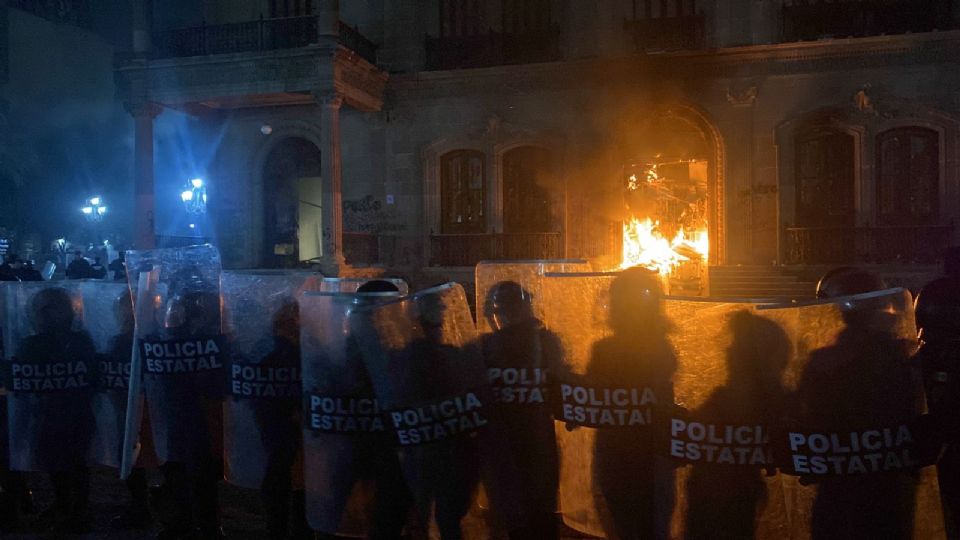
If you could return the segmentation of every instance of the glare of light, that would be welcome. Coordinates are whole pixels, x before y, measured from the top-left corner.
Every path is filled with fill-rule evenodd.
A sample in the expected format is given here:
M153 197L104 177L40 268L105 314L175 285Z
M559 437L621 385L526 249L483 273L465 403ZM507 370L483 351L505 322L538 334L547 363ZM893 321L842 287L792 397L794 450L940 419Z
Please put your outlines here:
M103 215L106 211L106 207L104 206L101 206L97 207L97 213L101 215Z
M195 188L199 188L203 186L203 180L199 178L195 178L191 180L191 185Z
M184 190L181 194L181 198L183 202L188 202L192 200L193 198L193 192L189 190Z
M101 199L99 196L95 197L94 197L89 200L89 203L94 206L97 206L101 204Z
M191 223L189 225L190 230L191 229L195 229L195 224Z
M204 192L201 197L204 204L205 203L207 202L207 196L205 192Z
M103 243L106 246L110 245L109 244L109 240L104 240Z
M270 135L272 132L272 128L269 124L265 124L261 126L260 130L263 135Z
M89 206L84 206L86 207L81 208L82 213L88 215L92 214L93 212L93 208Z

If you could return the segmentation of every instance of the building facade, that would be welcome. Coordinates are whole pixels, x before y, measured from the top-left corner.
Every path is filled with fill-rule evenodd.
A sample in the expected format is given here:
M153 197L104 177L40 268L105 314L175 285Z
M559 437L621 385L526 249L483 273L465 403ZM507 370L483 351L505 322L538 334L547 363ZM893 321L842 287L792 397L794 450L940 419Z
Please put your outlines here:
M609 268L619 263L623 220L630 218L630 180L659 170L660 210L677 218L664 234L695 223L709 238L709 264L934 263L956 238L960 206L960 71L960 6L945 0L852 1L728 0L530 0L208 1L166 22L160 5L135 10L134 53L118 70L119 92L136 119L138 188L144 211L150 210L152 117L170 109L195 116L219 142L207 173L215 195L210 208L225 261L232 266L286 266L313 258L331 272L366 263L409 269L469 267L481 259L587 257Z

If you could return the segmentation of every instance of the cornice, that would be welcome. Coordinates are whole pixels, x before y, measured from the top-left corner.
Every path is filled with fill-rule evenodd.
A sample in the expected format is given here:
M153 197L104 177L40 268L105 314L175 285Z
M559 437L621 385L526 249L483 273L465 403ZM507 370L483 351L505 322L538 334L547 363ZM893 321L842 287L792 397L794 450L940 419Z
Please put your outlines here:
M454 90L480 92L503 89L506 80L511 88L578 88L622 83L633 84L650 80L784 75L841 69L850 69L922 63L960 63L960 30L954 31L861 38L833 39L804 42L744 46L719 49L581 59L555 62L443 71L428 71L406 74L393 74L387 84L388 90L394 96L407 98L430 97Z

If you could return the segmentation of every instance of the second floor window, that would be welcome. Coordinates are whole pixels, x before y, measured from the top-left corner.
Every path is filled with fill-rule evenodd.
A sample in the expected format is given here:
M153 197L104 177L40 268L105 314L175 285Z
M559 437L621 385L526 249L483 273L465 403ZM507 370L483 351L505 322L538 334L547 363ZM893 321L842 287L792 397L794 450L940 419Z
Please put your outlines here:
M270 18L279 18L300 16L312 14L313 0L270 0Z
M877 137L877 195L878 225L937 225L939 213L939 139L936 131L918 127L890 129Z
M482 233L486 232L485 206L486 202L486 179L483 153L475 150L455 150L443 155L440 160L441 190L441 233L448 234Z
M547 186L552 179L554 165L551 153L548 149L530 146L523 146L506 152L503 157L503 224L505 233L534 233L551 232L552 226L550 196Z
M834 130L811 130L798 137L796 145L796 212L797 226L806 227L852 227L854 223L854 138L850 134Z

